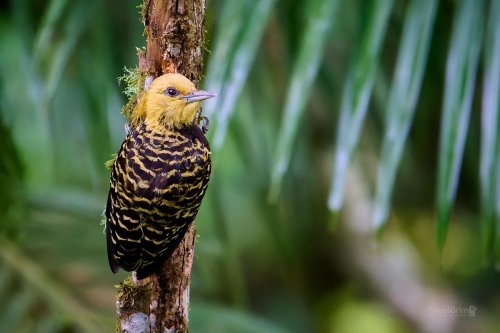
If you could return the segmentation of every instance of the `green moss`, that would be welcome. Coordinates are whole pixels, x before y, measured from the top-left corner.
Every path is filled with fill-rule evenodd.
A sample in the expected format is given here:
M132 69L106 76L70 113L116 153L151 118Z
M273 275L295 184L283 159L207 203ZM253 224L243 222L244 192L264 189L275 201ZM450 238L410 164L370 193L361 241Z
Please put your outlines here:
M122 113L129 119L137 103L142 92L142 88L144 84L145 74L140 71L138 67L130 69L124 66L124 74L118 78L119 85L120 84L124 83L125 85L123 92L128 98L127 102L122 108Z
M139 10L139 16L142 23L145 24L145 23L147 12L148 7L145 0L143 3L139 4L136 8L140 9Z
M144 27L144 29L142 35L145 36L147 35L146 20L148 12L148 8L147 3L145 0L144 2L136 7L137 8L139 9L139 16L140 20Z
M105 167L109 170L111 170L112 167L117 157L117 154L115 153L113 154L112 155L112 156L110 160L109 160L104 163Z

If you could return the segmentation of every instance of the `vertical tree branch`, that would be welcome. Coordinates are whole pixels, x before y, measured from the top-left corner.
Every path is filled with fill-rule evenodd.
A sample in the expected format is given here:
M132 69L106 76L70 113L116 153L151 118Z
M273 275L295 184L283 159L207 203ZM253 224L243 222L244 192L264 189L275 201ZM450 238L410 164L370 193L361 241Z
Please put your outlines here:
M175 333L188 332L188 312L189 308L190 276L194 255L195 233L194 223L189 229L182 241L172 256L164 264L158 274L154 274L151 279L150 325L152 333L175 332Z
M171 72L178 72L186 76L196 84L199 83L203 67L203 35L205 4L205 0L144 0L143 12L147 38L147 44L144 59L141 63L141 70L155 77Z
M117 332L138 333L188 332L189 289L191 269L194 255L195 228L193 223L182 241L171 257L166 261L158 272L149 278L139 281L125 280L119 289L117 299ZM171 72L181 73L198 85L203 67L203 41L205 0L144 0L142 12L147 42L146 51L139 51L139 67L140 71L154 77Z

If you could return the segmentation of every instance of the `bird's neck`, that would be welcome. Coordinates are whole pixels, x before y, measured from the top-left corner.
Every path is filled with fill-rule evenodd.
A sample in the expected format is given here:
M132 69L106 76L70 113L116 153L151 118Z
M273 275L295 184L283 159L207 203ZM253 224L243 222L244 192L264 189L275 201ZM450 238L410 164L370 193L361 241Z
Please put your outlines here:
M142 123L143 129L147 131L159 133L166 135L174 133L179 133L192 126L195 125L194 123L190 124L178 124L166 121L167 120L156 120L152 121L146 118Z

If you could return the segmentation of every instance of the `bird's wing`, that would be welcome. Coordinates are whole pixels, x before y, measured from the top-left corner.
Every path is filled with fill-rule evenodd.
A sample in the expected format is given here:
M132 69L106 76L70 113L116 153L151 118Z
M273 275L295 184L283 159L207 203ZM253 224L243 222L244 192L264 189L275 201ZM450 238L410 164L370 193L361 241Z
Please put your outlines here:
M112 271L116 273L121 267L128 271L135 270L140 263L141 255L141 246L140 242L143 236L142 230L140 226L140 215L136 207L136 200L133 190L133 175L130 174L127 161L130 154L131 142L131 136L129 135L122 145L118 153L111 172L111 178L106 211L106 226L108 257L110 267Z

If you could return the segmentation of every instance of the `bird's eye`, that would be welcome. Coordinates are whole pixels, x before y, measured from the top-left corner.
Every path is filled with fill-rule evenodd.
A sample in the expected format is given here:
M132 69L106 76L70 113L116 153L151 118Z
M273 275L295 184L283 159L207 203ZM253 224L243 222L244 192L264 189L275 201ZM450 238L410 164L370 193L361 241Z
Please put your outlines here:
M174 88L171 87L167 88L164 92L164 94L168 96L173 97L177 96L180 93Z

